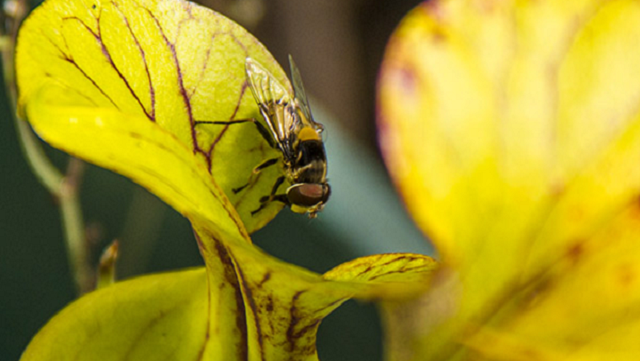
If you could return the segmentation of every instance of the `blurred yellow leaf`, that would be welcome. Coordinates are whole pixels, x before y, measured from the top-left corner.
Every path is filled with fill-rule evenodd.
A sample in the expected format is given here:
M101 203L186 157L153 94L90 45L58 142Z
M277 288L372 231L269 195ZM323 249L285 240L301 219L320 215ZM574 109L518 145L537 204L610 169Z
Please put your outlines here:
M431 293L412 308L389 305L390 325L401 334L393 336L394 360L432 359L551 360L640 359L639 335L640 275L640 216L640 79L640 4L633 1L511 1L454 0L425 2L404 19L389 43L382 67L379 90L381 144L390 170L415 220L435 243L444 264Z

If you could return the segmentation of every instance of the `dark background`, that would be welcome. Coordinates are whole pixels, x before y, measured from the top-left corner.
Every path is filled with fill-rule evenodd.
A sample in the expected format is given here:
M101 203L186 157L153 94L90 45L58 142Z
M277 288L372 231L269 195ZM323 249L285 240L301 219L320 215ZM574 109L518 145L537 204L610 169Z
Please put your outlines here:
M420 2L415 0L374 1L354 0L210 0L202 2L239 22L260 39L287 70L287 54L292 55L301 71L317 120L325 123L330 179L334 192L324 212L314 221L284 209L273 222L253 236L257 245L280 258L318 272L324 272L342 262L367 254L404 251L428 253L430 248L408 219L379 160L375 137L375 80L386 42L403 15ZM17 360L31 338L46 321L75 297L74 285L69 272L57 203L33 176L21 153L7 100L2 100L0 105L0 361ZM88 237L96 262L102 249L115 238L121 242L121 251L117 271L120 279L145 273L179 269L203 264L187 221L166 205L127 179L87 164L82 181L81 196ZM319 352L321 360L381 360L381 340L380 327L374 306L351 301L329 316L321 326L319 334ZM67 156L47 147L52 160L63 169L66 164ZM0 99L7 99L1 89Z

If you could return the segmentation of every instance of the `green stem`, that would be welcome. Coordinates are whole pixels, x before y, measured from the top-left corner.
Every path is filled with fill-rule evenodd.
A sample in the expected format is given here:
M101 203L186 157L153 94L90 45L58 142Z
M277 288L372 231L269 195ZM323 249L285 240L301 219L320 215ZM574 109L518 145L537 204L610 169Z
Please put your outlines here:
M74 277L77 288L80 294L90 291L94 288L94 271L89 259L89 244L86 240L84 223L79 196L79 181L82 176L84 167L84 163L76 158L70 158L66 176L60 186L59 193L60 208L69 261Z
M56 167L52 165L44 152L37 139L27 122L14 115L15 123L22 151L32 171L42 185L57 198L61 197L60 192L61 185L64 181L64 177Z

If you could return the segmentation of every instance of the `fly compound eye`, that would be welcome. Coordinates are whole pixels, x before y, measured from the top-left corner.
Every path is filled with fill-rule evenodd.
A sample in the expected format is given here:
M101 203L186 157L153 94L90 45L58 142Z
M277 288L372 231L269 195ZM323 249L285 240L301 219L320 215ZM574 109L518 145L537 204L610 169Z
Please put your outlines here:
M299 184L295 184L287 189L287 198L291 204L304 207L312 207L327 201L330 193L330 189L328 184L301 183Z

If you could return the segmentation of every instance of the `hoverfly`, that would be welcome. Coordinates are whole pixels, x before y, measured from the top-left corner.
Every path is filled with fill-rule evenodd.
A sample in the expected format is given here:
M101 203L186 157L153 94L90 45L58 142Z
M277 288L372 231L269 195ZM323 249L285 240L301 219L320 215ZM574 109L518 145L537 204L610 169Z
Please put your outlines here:
M318 212L322 210L329 197L331 190L326 178L327 164L322 135L323 125L313 120L299 72L290 55L289 57L294 92L293 96L274 76L255 60L247 57L245 65L247 82L259 107L260 112L269 128L268 132L271 137L270 143L282 153L283 157L285 175L277 180L269 197L263 197L262 201L264 206L268 200L277 200L289 205L294 213L309 213L309 218L315 218ZM285 194L275 195L278 188L286 179L290 185Z

